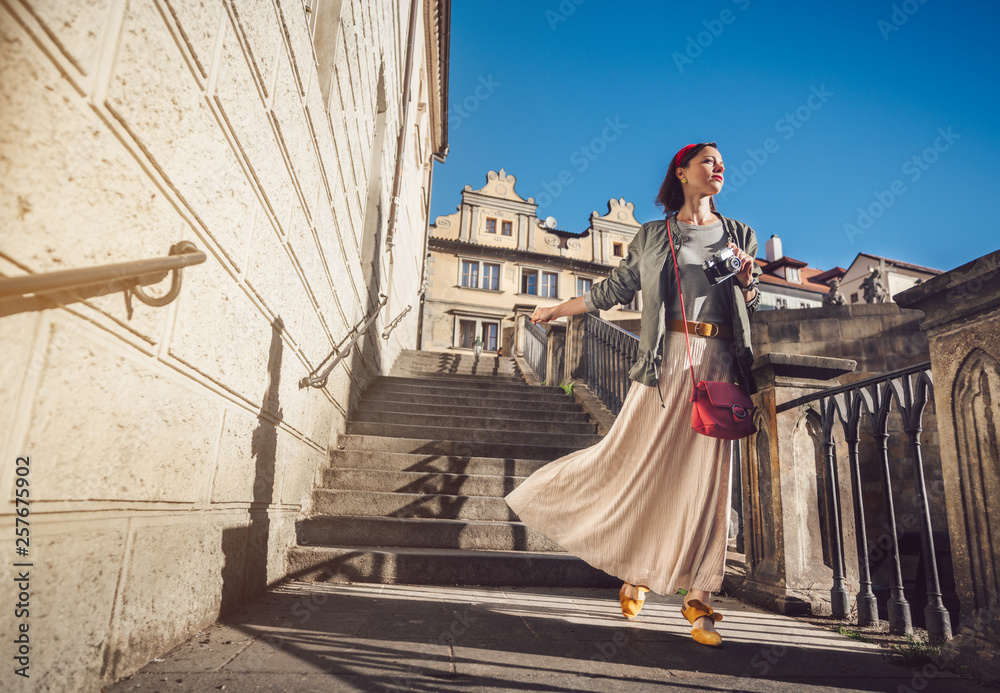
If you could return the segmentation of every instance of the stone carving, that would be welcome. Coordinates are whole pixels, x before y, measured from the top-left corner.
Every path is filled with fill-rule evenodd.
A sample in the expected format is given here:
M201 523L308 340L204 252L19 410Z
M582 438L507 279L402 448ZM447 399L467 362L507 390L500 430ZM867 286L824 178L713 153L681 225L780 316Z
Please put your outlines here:
M597 211L592 211L590 216L593 226L593 220L603 219L620 223L624 223L630 226L640 226L639 222L635 219L634 214L635 204L627 201L623 198L608 200L608 214L602 215Z
M1000 508L993 502L1000 494L1000 380L1000 362L978 347L971 351L957 372L952 390L952 403L962 504L966 510L966 534L960 541L967 553L973 600L976 609L984 608L997 600L1000 595L1000 572L996 563L996 547L990 543L1000 536Z
M451 225L451 221L444 217L439 217L434 224L439 228L449 228Z
M887 295L887 291L882 281L880 271L876 266L869 269L869 275L863 280L861 284L866 302L871 303L880 303L885 302Z
M571 250L579 250L582 248L582 244L577 240L571 239L567 241L567 247Z
M486 175L487 180L485 185L478 190L474 190L471 186L466 185L464 191L476 192L488 196L504 198L504 199L534 204L533 198L524 201L517 193L515 189L516 179L514 175L509 174L502 168L498 171L488 171Z
M840 279L835 278L830 281L830 290L823 298L823 305L846 305L846 300L840 289Z
M559 246L559 239L555 236L551 234L547 234L545 237L545 243L550 246L557 247Z

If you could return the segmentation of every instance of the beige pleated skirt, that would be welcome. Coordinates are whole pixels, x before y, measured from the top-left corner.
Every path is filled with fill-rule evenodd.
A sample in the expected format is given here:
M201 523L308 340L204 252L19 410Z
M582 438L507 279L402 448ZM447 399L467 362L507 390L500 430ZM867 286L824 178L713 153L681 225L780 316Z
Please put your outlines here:
M732 442L703 436L691 430L691 379L683 337L669 340L659 378L665 409L655 388L633 381L615 423L607 435L594 446L571 453L541 468L505 498L520 519L591 565L628 583L649 587L654 593L672 595L680 588L719 591L724 573L729 519ZM691 344L696 380L733 381L729 340L691 338Z

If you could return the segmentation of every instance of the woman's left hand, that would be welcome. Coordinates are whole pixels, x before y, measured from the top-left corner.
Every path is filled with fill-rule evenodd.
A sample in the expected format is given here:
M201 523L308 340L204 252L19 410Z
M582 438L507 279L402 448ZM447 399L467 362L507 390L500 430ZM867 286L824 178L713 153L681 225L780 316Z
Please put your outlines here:
M741 287L745 288L750 285L752 278L752 271L755 263L753 258L739 248L735 243L729 242L727 245L741 261L742 265L740 270L736 273L735 278Z

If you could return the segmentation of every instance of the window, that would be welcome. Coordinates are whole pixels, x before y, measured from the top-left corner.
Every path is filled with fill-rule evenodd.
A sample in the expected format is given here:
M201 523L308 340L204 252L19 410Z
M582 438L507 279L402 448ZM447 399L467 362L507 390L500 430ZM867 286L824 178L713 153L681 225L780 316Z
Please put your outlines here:
M458 346L471 349L475 339L477 322L473 320L459 320L459 326L460 340Z
M499 322L472 318L463 318L458 320L457 348L474 349L476 337L482 340L484 351L496 351L499 346Z
M512 222L504 220L501 224L501 235L508 236L512 236Z
M461 267L460 286L467 288L480 288L488 290L499 291L500 265L472 260L461 260Z
M558 297L558 273L550 272L543 272L533 269L522 269L521 293L545 297L554 298Z
M491 234L496 234L496 219L492 218L486 218L486 225L485 232Z
M546 272L542 272L542 287L541 296L545 297L554 298L558 298L557 285L558 276L556 273Z
M804 302L800 302L799 308L809 308L811 307L809 303Z
M799 268L786 268L786 280L790 282L801 283L800 277Z
M617 242L613 244L613 256L618 257L623 257L623 244Z
M499 291L500 266L497 264L484 263L482 269L482 283L481 288L494 291Z
M521 294L526 294L537 295L538 291L537 292L538 270L522 270Z
M462 260L461 286L468 288L478 288L479 284L478 276L479 274L479 262Z
M484 351L496 351L498 344L498 323L483 323L483 333Z
M782 297L775 297L775 309L783 309L787 308L787 299Z
M577 277L577 281L576 294L577 297L581 296L592 288L593 280L589 278Z
M850 296L850 301L852 304L858 302L859 297L858 293L851 293Z

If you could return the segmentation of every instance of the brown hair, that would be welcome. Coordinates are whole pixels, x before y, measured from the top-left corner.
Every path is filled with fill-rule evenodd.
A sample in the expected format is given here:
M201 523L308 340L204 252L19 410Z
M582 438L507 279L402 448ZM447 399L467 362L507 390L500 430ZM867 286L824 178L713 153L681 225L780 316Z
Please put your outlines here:
M709 146L716 147L716 142L704 142L697 144L686 152L680 161L671 160L671 164L662 183L658 194L655 200L656 205L666 212L676 212L684 205L684 194L681 182L676 175L676 168L686 168L694 157L704 148ZM711 211L716 211L713 195L710 201Z

